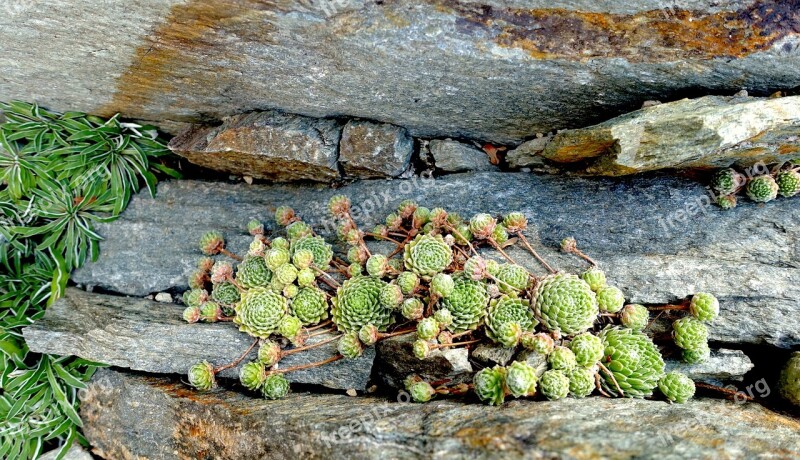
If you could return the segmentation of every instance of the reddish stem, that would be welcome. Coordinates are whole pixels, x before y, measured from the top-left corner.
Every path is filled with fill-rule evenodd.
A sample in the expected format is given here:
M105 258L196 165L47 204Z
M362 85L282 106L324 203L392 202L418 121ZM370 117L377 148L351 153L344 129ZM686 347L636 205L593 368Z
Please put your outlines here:
M340 354L339 354L322 361L297 366L281 369L270 370L269 372L270 374L285 373L307 369L316 367L331 363L344 358L344 356Z
M259 343L260 339L256 339L245 352L241 356L231 363L214 369L214 375L226 369L235 367L245 359L258 343Z
M532 247L523 233L518 231L518 236L522 242L524 247L551 273L557 273L557 271L542 258Z
M290 355L299 352L319 347L339 339L342 335L338 335L320 342L305 346L291 349L286 351L282 351L281 354L282 357Z

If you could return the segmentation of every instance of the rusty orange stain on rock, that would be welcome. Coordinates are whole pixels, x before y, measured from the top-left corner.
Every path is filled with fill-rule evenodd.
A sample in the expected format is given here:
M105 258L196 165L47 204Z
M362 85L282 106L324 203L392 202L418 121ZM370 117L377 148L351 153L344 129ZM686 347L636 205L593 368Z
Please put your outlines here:
M481 25L495 32L495 42L502 47L523 49L536 59L556 59L579 60L591 58L623 58L633 62L660 62L684 59L740 58L768 48L787 35L800 33L800 1L761 0L737 11L708 13L674 9L653 10L632 14L612 14L550 9L495 8L487 5L477 6L456 0L444 0L444 4L472 23Z
M266 8L265 2L243 2L231 0L191 0L186 3L173 6L165 20L154 30L136 50L132 62L117 80L115 94L111 101L97 111L98 115L109 116L119 112L131 117L146 117L146 113L139 109L150 101L169 94L179 98L182 87L204 83L209 75L184 74L182 70L186 61L212 61L211 57L214 53L225 54L224 39L226 34L236 34L239 39L267 42L273 25L266 21L252 21L249 25L247 20ZM214 74L213 64L208 64L207 72ZM187 115L187 121L195 121L195 117ZM280 1L271 2L276 9Z
M499 8L457 0L425 0L435 11L453 13L459 21L487 29L496 45L524 50L534 59L583 60L590 58L622 58L632 62L660 63L686 59L739 58L768 48L788 35L800 33L800 0L762 0L736 11L709 13L680 10L655 10L632 14L593 13L550 8L535 9ZM163 23L152 32L137 49L130 65L118 78L114 98L95 112L106 117L121 111L130 117L148 118L147 105L170 105L174 114L172 121L197 121L198 115L183 98L193 87L210 86L223 92L225 88L248 83L237 79L235 62L259 57L255 47L252 55L235 56L227 52L230 39L250 45L271 46L280 23L272 20L272 14L297 10L298 2L289 0L191 0L173 7ZM331 27L330 35L358 35L361 30L358 21L341 28L342 23L329 21L313 27ZM401 29L414 26L398 13L387 14L386 29Z

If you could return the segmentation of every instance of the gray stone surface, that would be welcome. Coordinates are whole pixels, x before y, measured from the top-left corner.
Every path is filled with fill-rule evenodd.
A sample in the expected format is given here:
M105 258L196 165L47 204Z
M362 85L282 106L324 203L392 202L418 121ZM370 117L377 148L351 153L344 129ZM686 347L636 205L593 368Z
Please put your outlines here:
M66 453L60 460L91 460L94 458L76 442ZM56 460L58 457L58 450L53 450L39 457L39 460Z
M363 181L335 190L320 187L260 186L182 181L160 183L157 199L138 194L117 222L97 226L103 237L100 260L73 273L76 282L139 297L186 284L186 278L200 256L196 244L203 232L213 229L224 231L235 251L244 251L250 238L243 229L249 219L258 217L274 228L268 217L278 205L291 205L323 234L330 236L333 227L327 217L326 201L334 194L343 193L352 198L358 221L373 226L404 199L411 198L430 207L443 206L467 216L477 212L502 213L517 209L530 218L529 240L554 264L566 270L582 270L586 266L579 259L555 251L562 237L575 236L581 248L597 259L613 284L621 288L630 302L653 304L677 301L704 290L716 294L721 302L721 315L710 327L711 340L727 343L767 343L786 348L800 345L800 262L800 211L796 199L780 199L761 207L747 202L728 212L708 204L705 188L690 180L660 176L619 179L591 179L508 173L453 174L436 180ZM538 273L545 273L523 250L511 249L512 256Z
M343 130L340 145L340 160L345 174L350 177L367 178L396 177L407 170L414 150L414 141L405 128L392 125L365 121L348 121Z
M436 168L442 171L447 172L480 171L496 171L497 167L491 164L487 154L471 145L449 139L445 140L435 139L429 142L429 150L434 162Z
M681 371L695 381L716 384L723 382L736 381L741 381L746 373L753 369L754 366L750 358L743 352L739 350L721 349L717 350L712 350L712 354L705 362L697 364L687 364L674 359L666 359L666 371Z
M510 363L514 355L515 349L503 347L495 344L487 343L479 343L471 353L471 358L483 367L491 367L495 365L499 365L504 366Z
M185 374L192 365L206 359L215 366L225 365L235 360L253 343L253 339L232 323L188 324L182 318L182 307L162 304L147 300L89 293L75 289L69 289L64 297L51 306L44 317L23 331L27 343L32 351L61 355L73 355L115 366L153 373ZM369 347L361 357L353 360L342 360L320 367L287 373L287 377L291 382L316 384L335 389L366 389L375 356L374 349ZM286 356L277 366L284 368L323 360L336 354L336 341L327 345ZM222 371L220 377L237 379L240 366ZM308 345L331 338L327 333L308 339ZM257 352L257 346L243 362L254 360Z
M0 42L4 44L0 65L0 93L6 99L35 100L53 109L86 111L108 115L117 112L169 126L212 119L252 110L277 109L313 116L357 116L407 127L419 137L463 137L499 142L518 142L539 132L586 126L639 107L647 99L672 100L688 92L734 93L744 87L757 95L800 86L800 39L796 32L799 12L793 2L777 0L695 0L666 3L653 0L611 1L448 0L375 2L366 0L245 2L230 0L148 0L120 3L31 0L8 3L8 12L0 16Z
M635 399L571 398L553 402L515 400L497 408L477 403L465 404L457 400L435 400L426 404L400 403L377 397L350 398L342 395L291 394L284 400L265 401L222 389L207 393L196 393L175 380L129 375L103 369L96 374L81 407L85 433L96 455L106 459L129 458L153 459L204 458L212 452L216 459L363 459L472 458L476 459L567 458L632 458L655 459L708 458L795 458L800 456L800 421L772 412L755 403L743 403L703 398L680 404Z
M255 112L226 118L220 127L192 126L171 140L169 146L172 151L187 158L190 162L224 172L281 182L303 180L329 182L339 177L337 162L339 140L342 134L341 124L334 120L313 118L270 112Z
M376 344L376 360L375 364L376 378L378 382L393 388L404 388L403 380L411 374L416 374L428 381L435 381L445 379L453 379L455 383L471 381L472 368L467 357L468 353L466 349L434 350L426 360L420 360L414 356L412 349L413 342L416 338L415 333L386 339Z
M509 167L514 168L521 168L525 167L537 169L546 167L545 162L541 155L552 136L541 136L525 142L507 153L506 157Z
M768 164L790 160L800 154L800 96L776 98L727 97L708 96L697 99L689 99L651 106L591 127L558 132L542 152L542 156L553 161L569 163L592 161L586 172L604 175L622 175L667 168L710 168L739 164L746 167L760 161Z

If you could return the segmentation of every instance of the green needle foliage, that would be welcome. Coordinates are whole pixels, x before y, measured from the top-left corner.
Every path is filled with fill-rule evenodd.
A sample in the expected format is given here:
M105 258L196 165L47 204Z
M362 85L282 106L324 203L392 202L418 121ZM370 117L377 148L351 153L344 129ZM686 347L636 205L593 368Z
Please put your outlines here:
M141 186L146 186L151 194L155 194L156 171L176 178L180 175L160 162L169 152L153 127L121 122L117 116L107 120L77 112L57 113L23 102L0 103L6 122L0 125L0 282L0 458L33 459L47 449L60 445L62 454L77 440L84 443L79 430L81 421L78 415L79 392L100 364L71 357L60 357L30 353L20 331L41 317L47 306L63 294L71 270L97 258L100 236L94 229L94 224L114 220Z

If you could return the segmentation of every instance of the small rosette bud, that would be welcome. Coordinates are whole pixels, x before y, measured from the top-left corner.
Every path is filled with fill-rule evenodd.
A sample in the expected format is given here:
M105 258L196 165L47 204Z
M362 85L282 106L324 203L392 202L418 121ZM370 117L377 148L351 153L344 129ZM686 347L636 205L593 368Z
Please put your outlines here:
M378 342L379 335L379 331L374 325L368 324L363 326L362 326L358 333L358 338L363 344L367 346L371 346Z
M263 387L263 394L266 399L273 400L280 399L288 395L290 388L290 384L283 374L271 374L266 377Z
M349 359L354 359L360 357L363 352L363 346L359 338L358 332L348 332L341 337L338 343L337 348L340 354Z
M367 261L366 265L367 273L372 276L378 277L382 277L386 274L388 267L387 260L386 256L379 254L373 254Z
M503 225L507 228L508 233L512 234L516 234L527 229L527 219L523 213L517 212L512 212L505 216L503 220Z
M691 300L689 311L694 317L702 321L709 322L714 320L719 315L719 303L716 297L708 293L701 292L694 295Z
M534 395L536 391L537 379L536 370L530 365L524 362L514 361L507 368L506 385L510 393L515 397L522 397Z
M196 364L191 367L188 372L188 380L190 385L200 391L206 391L211 389L216 386L215 374L213 366L205 360Z
M480 240L490 238L494 232L497 222L491 215L483 213L473 216L469 223L469 229L473 236Z
M440 331L440 326L436 319L432 317L422 319L417 326L417 335L420 339L428 341L436 338Z
M406 295L412 295L419 286L419 277L415 273L408 271L399 274L396 280L397 285L401 288L402 293Z
M265 340L259 348L257 356L259 361L267 368L274 366L281 358L281 350L278 344L270 340Z
M453 278L448 274L442 273L438 273L432 277L430 288L430 292L435 295L441 298L446 298L453 292L455 285Z
M411 384L408 390L411 397L412 401L420 403L424 403L430 401L436 392L432 386L426 382L422 381Z
M225 261L217 261L212 268L211 275L211 282L215 284L225 282L233 277L233 267L229 262Z
M211 231L203 235L200 240L199 246L203 254L208 255L215 255L220 253L225 248L225 242L221 233L215 231Z
M421 339L417 339L413 344L412 348L414 356L421 360L425 359L429 356L431 349L429 343Z
M437 310L434 314L434 318L441 326L446 327L452 324L453 320L453 317L449 309L444 308Z
M404 318L411 320L415 320L420 319L423 315L424 308L424 304L419 299L415 298L410 298L403 301L401 308L401 313Z
M640 331L644 329L649 324L649 311L643 305L637 304L631 304L624 306L620 313L620 317L622 325L628 328Z
M267 376L265 368L263 364L259 362L251 362L243 365L239 374L240 383L246 388L250 390L256 390L264 384Z
M349 198L343 195L335 195L329 200L328 207L331 214L335 217L339 218L343 218L349 214L350 210L351 203Z
M278 224L285 227L286 226L293 222L296 216L294 211L291 207L285 206L281 206L276 209L275 215L275 219Z
M314 261L314 255L312 251L308 249L299 249L301 250L296 250L292 258L292 262L296 268L300 269L309 268Z
M196 306L189 306L184 309L183 314L183 318L186 322L191 323L195 323L199 321L201 315L200 308Z
M248 233L254 236L263 235L264 233L264 227L263 223L256 219L252 219L252 220L248 222L247 227Z
M381 289L379 299L381 305L394 310L398 308L403 301L403 295L400 287L394 284L386 284Z

